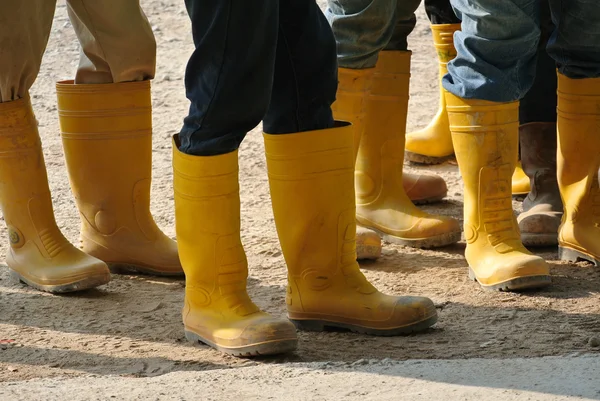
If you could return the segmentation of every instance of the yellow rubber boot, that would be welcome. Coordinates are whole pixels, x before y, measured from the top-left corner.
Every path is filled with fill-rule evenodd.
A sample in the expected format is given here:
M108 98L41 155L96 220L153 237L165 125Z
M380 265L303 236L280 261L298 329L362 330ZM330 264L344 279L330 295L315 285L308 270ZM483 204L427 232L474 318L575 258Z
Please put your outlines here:
M294 350L297 344L296 328L289 321L275 318L261 311L250 299L246 291L248 270L246 258L240 237L240 206L238 176L238 151L218 156L198 156L186 155L178 150L177 136L173 143L173 157L176 229L181 261L186 274L185 304L183 310L183 319L187 340L203 342L223 352L237 356L253 356L281 353Z
M353 69L339 68L338 73L338 88L336 96L336 100L332 106L333 116L338 120L351 122L353 131L355 158L360 142L361 137L364 130L365 106L368 91L370 87L372 75L374 69ZM382 252L381 237L375 232L366 228L357 226L356 245L357 259L361 260L366 259L376 259L380 257Z
M166 276L183 274L177 251L177 244L158 228L150 212L150 195L152 168L152 130L150 82L146 81L112 84L76 85L68 81L57 84L58 105L62 138L71 186L77 202L82 222L81 237L84 251L108 263L113 272L136 272Z
M494 290L516 290L546 286L550 283L549 268L543 259L528 252L521 243L519 229L512 209L511 178L517 160L518 148L518 102L501 103L462 99L447 92L446 99L455 152L464 184L464 228L467 245L465 254L469 267L470 278L477 280L483 288Z
M456 57L456 52L453 42L453 35L455 31L460 30L461 24L431 24L434 45L437 52L439 63L439 84L440 98L438 111L429 124L422 130L406 134L406 159L412 162L427 164L438 164L453 156L454 152L449 125L444 94L445 91L441 84L441 80L447 72L447 63Z
M530 180L528 176L524 172L520 161L517 163L511 179L512 191L512 195L518 195L525 196L529 193L530 189Z
M80 251L67 241L58 228L55 221L42 150L36 122L29 99L20 99L15 101L0 103L0 203L9 234L10 246L7 252L6 262L13 276L35 288L54 293L71 292L95 287L110 282L110 273L105 263Z
M287 308L289 317L299 329L320 331L329 328L340 328L373 335L395 335L420 331L434 324L437 319L436 310L431 300L421 297L395 297L381 294L363 276L356 261L355 240L356 229L353 184L353 138L352 126L341 125L333 129L280 135L264 135L272 203L277 230L288 270Z
M404 145L410 72L410 52L394 51L381 51L375 71L367 104L367 114L364 131L359 148L355 172L357 219L358 224L380 233L384 240L408 246L428 248L448 245L460 241L460 227L458 222L450 217L429 215L415 207L406 194L403 187L403 172Z
M564 213L558 236L560 259L568 261L586 260L598 266L600 265L600 191L598 179L598 172L600 165L600 78L580 79L571 79L558 73L558 144L557 161L558 183L564 206Z

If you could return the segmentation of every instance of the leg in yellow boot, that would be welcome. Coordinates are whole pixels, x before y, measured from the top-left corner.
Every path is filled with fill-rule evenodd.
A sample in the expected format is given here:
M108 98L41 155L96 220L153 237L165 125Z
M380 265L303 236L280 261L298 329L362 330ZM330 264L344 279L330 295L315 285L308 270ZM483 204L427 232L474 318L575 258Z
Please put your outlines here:
M546 286L550 283L549 268L543 259L528 252L521 243L519 229L512 210L511 191L511 177L517 160L518 146L518 102L499 103L479 100L462 99L447 92L446 97L449 118L455 152L464 183L464 228L467 245L465 254L469 267L470 277L477 280L483 288L494 290L516 290Z
M364 132L361 139L356 165L356 200L358 224L376 231L386 240L408 246L429 248L448 245L457 242L460 238L460 227L457 221L449 217L429 215L415 207L403 189L403 168L404 146L410 70L410 51L382 51L374 73L370 93L366 104L367 110Z
M524 172L520 161L517 163L511 179L511 190L513 195L525 196L529 193L530 189L530 180L528 176Z
M173 144L173 158L177 237L183 266L186 276L186 287L183 319L187 338L192 341L200 341L226 353L238 356L249 356L275 354L290 351L296 348L297 340L294 326L288 321L275 318L261 311L250 299L246 291L248 269L246 257L240 239L240 210L237 151L217 156L196 156L184 154L178 150L177 138Z
M406 159L412 162L427 164L437 164L442 162L453 156L454 152L446 109L446 104L444 94L444 90L440 82L439 86L440 96L438 111L429 124L422 130L406 134ZM440 80L447 72L447 63L456 56L456 52L453 42L453 35L455 31L460 30L460 24L431 24L434 45L436 49L439 61L439 76Z
M373 68L363 69L355 69L339 68L338 73L338 87L336 96L336 100L332 106L332 110L335 118L341 121L347 121L352 123L355 157L359 146L361 137L364 130L365 104L368 91L370 87L373 70ZM356 243L357 259L376 259L380 257L382 251L381 240L380 236L375 232L363 227L357 227Z
M35 288L54 293L69 292L91 288L107 283L110 279L110 273L105 263L80 251L67 241L56 225L36 121L28 98L0 103L0 201L4 219L8 227L10 243L6 262L13 276Z
M558 139L557 166L559 187L564 206L564 215L559 231L559 255L561 259L569 261L585 260L600 266L600 191L598 179L598 171L600 167L600 78L572 79L558 73Z
M158 228L150 212L150 197L152 166L152 130L150 81L112 84L74 84L70 82L57 83L58 107L64 148L71 186L77 202L82 221L82 245L85 252L106 262L114 272L139 272L156 275L183 275L177 251L177 245Z
M290 134L264 135L272 203L277 230L288 270L288 289L287 298L288 316L300 329L323 330L330 327L347 329L357 332L375 335L395 335L409 333L426 329L436 322L437 314L432 301L422 297L397 297L385 295L377 291L364 277L356 263L355 236L356 232L353 178L352 126L339 124L336 128Z

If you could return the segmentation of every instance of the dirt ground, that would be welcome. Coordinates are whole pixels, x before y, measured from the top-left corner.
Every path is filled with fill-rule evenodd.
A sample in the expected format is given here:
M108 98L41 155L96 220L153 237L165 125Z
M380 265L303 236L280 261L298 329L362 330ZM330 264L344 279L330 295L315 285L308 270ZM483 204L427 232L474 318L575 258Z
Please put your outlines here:
M431 297L439 306L440 322L425 334L391 338L377 338L345 333L299 333L300 343L297 353L275 358L247 360L225 356L207 347L191 345L184 339L180 313L184 290L184 280L129 276L113 276L112 282L96 290L65 296L55 296L39 292L11 281L5 268L0 268L0 381L14 381L38 377L98 375L154 376L176 371L195 371L287 362L345 362L388 358L394 360L421 359L506 358L573 354L598 352L597 343L600 336L600 271L588 264L569 265L556 261L556 249L546 249L541 254L551 262L554 284L541 292L520 294L487 292L468 279L462 244L434 251L424 251L385 244L384 255L379 261L361 265L367 276L380 290L395 294L419 294ZM143 0L142 4L154 28L158 44L158 65L153 87L154 125L154 166L152 211L158 223L168 235L174 236L174 218L171 176L171 136L178 131L188 108L183 86L184 69L192 48L189 22L182 0ZM285 267L276 235L269 199L262 140L259 126L245 141L240 152L243 239L250 266L249 292L259 306L276 315L285 316ZM66 14L64 2L60 2L41 72L31 92L40 127L57 220L62 232L76 244L78 240L79 219L68 184L60 140L56 109L54 81L72 78L77 64L78 44ZM427 123L437 108L437 66L426 15L419 9L417 27L410 38L413 60L408 130L415 129ZM449 187L449 198L441 204L425 207L427 211L462 217L462 189L456 164L447 163L430 169L407 166L407 170L438 173L446 179ZM8 241L5 228L2 223L0 259L4 258Z

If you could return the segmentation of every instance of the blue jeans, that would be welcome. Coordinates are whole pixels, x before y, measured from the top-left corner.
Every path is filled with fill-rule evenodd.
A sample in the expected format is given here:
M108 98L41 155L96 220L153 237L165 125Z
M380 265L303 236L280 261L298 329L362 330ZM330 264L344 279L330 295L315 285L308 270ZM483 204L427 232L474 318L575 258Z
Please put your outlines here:
M328 0L328 4L325 14L330 23L337 42L338 62L340 67L355 69L373 68L377 62L379 51L384 50L407 50L407 38L414 28L416 21L414 13L422 0Z
M540 35L540 11L539 0L450 0L458 16L462 21L462 31L455 33L454 41L458 56L448 64L448 73L443 79L443 85L446 90L462 98L504 102L520 100L532 86L536 71L536 56ZM549 0L552 19L556 27L548 40L547 51L557 64L560 73L572 79L600 77L600 6L597 0Z
M337 67L334 37L327 21L314 0L186 0L186 6L191 20L195 49L188 63L185 76L186 94L191 103L180 134L180 150L185 153L202 156L218 155L237 150L246 134L263 120L264 131L271 134L293 133L334 127L330 105L334 102L337 88Z

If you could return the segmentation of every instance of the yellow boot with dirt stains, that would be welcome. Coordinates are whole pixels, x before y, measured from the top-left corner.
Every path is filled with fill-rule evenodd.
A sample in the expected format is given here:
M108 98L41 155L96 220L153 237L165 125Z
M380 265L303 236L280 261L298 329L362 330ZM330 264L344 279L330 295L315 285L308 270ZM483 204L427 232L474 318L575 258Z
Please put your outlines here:
M543 259L530 253L521 242L519 229L512 209L511 178L517 160L518 150L518 102L499 103L479 100L463 99L447 93L446 98L449 118L455 152L464 184L464 231L467 244L465 256L469 266L469 274L471 278L477 280L483 288L493 290L518 290L548 286L551 282L548 265Z
M264 134L271 197L277 231L288 270L288 285L287 302L288 316L300 329L321 331L330 328L339 328L361 333L386 336L404 334L425 330L437 321L437 311L429 298L408 296L398 297L385 295L377 291L362 274L356 261L355 236L356 229L353 176L353 131L349 123L339 123L336 127L325 130L275 135Z
M19 99L14 101L0 103L0 203L5 223L8 228L10 247L7 252L6 262L13 277L40 290L55 293L70 292L92 288L110 282L110 273L105 263L80 251L67 241L56 225L41 145L36 122L29 99Z
M410 74L410 52L398 51L381 51L374 71L370 93L367 100L365 126L358 151L355 175L357 219L358 224L378 232L387 241L413 247L424 248L440 247L460 241L461 230L458 221L450 217L430 215L417 208L408 197L404 189L403 180L404 145Z
M573 262L584 259L600 267L600 190L598 176L600 165L600 78L572 79L558 73L558 96L557 119L558 131L557 174L559 187L564 206L564 213L558 236L560 259Z
M252 356L276 354L294 350L298 344L294 325L286 320L275 318L260 310L249 298L246 289L248 271L246 257L240 238L240 205L238 175L238 151L216 156L194 156L179 152L176 135L173 142L173 160L176 228L181 260L186 276L185 302L182 314L186 336L192 342L200 341L228 354L236 356Z
M424 129L406 134L406 150L405 155L407 160L415 163L430 164L438 164L452 157L454 152L446 108L446 104L444 94L445 91L442 86L441 81L443 77L447 72L447 63L457 56L453 41L453 35L455 31L460 30L461 24L431 24L434 45L438 56L439 64L439 88L440 94L439 107L437 113L429 124Z
M82 222L81 236L83 251L107 263L113 272L135 272L163 276L182 276L183 272L178 255L176 242L165 235L157 226L150 212L150 198L152 167L152 128L150 82L146 81L111 84L74 84L70 81L57 83L58 106L63 145L71 186L76 199Z

